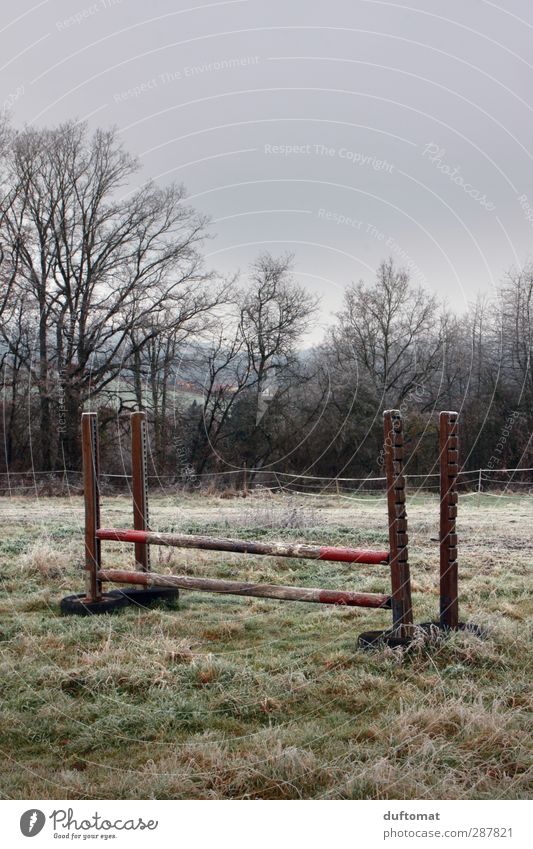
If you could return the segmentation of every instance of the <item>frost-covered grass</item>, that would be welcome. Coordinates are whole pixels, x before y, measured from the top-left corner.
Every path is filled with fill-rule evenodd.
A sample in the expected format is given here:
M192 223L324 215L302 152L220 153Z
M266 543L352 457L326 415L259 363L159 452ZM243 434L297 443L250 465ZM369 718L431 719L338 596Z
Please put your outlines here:
M62 595L82 590L82 503L76 499L0 499L0 617L2 798L523 798L531 796L531 588L533 499L463 498L460 505L461 617L488 628L486 640L462 633L437 646L421 639L415 649L365 653L355 648L358 632L388 626L390 613L183 592L177 609L128 609L112 617L60 618L57 604ZM159 529L206 530L234 536L379 546L387 540L384 499L282 497L238 499L156 497L151 502L152 527ZM387 568L161 549L152 549L153 569L303 585L387 591ZM437 613L438 505L434 498L417 496L410 503L410 547L416 621L434 619ZM131 506L126 498L104 499L105 524L129 526ZM104 543L105 564L116 567L131 562L131 547Z

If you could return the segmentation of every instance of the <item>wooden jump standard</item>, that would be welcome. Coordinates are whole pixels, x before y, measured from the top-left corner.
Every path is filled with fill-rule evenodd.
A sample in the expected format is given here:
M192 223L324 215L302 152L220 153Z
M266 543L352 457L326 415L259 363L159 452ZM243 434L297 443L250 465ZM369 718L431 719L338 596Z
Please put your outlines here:
M102 593L103 582L141 586L140 592L155 598L178 589L200 590L263 598L376 608L392 609L392 630L385 633L395 639L405 640L411 636L413 624L408 557L407 520L405 498L404 451L402 419L399 411L387 411L384 415L384 447L389 529L389 550L380 550L310 545L299 543L262 542L175 533L158 533L149 529L148 515L146 415L142 412L132 413L132 461L133 529L100 528L99 457L97 413L82 414L82 440L85 512L86 593L69 597L62 601L62 612L86 614L105 612L128 603L137 591L129 589L116 593ZM359 564L388 564L391 572L391 595L385 594L261 584L198 577L157 575L150 571L149 544L257 555L300 558ZM458 628L457 579L457 537L455 531L457 508L456 476L458 472L457 413L443 412L440 416L440 477L441 485L440 536L440 558L441 626L448 628ZM102 568L101 544L103 540L130 542L135 546L136 571Z
M459 470L458 461L458 414L454 412L441 412L439 426L440 476L440 623L443 628L455 629L459 628L458 597L458 573L456 520L458 507L457 476Z

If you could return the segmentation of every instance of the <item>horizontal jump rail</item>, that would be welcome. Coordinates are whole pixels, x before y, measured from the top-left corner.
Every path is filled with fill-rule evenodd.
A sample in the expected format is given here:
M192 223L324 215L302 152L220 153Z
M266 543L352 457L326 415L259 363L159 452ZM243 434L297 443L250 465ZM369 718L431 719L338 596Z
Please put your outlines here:
M197 535L166 533L158 533L153 531L125 530L110 528L103 528L96 531L96 537L100 540L111 540L125 542L151 544L184 548L224 551L247 554L310 559L329 561L368 564L388 563L389 559L389 552L384 550L372 550L273 542L257 542Z
M225 594L293 601L298 601L337 605L391 609L391 598L383 594L330 590L278 585L258 584L187 576L161 575L150 572L128 571L110 569L98 571L98 578L102 581L123 584L139 584L146 587L173 587L189 590L199 590Z

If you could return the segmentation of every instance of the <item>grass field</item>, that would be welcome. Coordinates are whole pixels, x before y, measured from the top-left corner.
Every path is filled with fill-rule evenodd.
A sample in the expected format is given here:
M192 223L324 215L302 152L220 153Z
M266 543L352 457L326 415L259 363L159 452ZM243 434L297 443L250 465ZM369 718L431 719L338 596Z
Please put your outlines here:
M82 591L82 499L0 499L1 643L1 748L3 760L0 794L3 798L401 798L530 798L533 775L531 752L531 570L533 559L533 498L462 498L459 517L461 618L488 628L486 640L462 633L437 646L421 639L412 649L364 653L355 647L359 632L389 625L390 613L183 592L177 609L132 609L108 617L60 618L57 603L64 594ZM346 544L387 542L384 499L286 497L236 499L157 497L151 500L152 526L158 530L211 531L227 535ZM153 548L153 569L303 585L388 591L387 568ZM411 563L416 621L435 619L438 608L438 502L429 496L411 499L409 506ZM131 526L128 498L104 498L104 524ZM131 563L132 547L104 543L104 562L111 567Z

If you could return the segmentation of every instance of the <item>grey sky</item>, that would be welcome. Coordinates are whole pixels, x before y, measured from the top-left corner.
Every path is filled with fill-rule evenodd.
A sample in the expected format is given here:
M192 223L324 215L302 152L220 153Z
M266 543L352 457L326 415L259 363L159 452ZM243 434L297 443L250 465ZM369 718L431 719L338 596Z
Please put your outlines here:
M389 254L411 269L412 277L448 299L459 310L479 291L486 291L513 264L525 262L533 251L532 117L533 113L533 10L528 0L470 0L412 0L412 5L374 0L330 0L313 4L304 0L234 0L230 2L191 2L122 0L22 2L5 5L0 31L3 72L1 99L16 123L55 124L71 117L88 118L92 126L117 124L128 148L143 160L141 179L183 180L195 205L213 218L210 264L223 270L243 268L262 250L295 252L299 280L323 297L323 322L339 305L346 282L363 277L371 280L377 263Z

